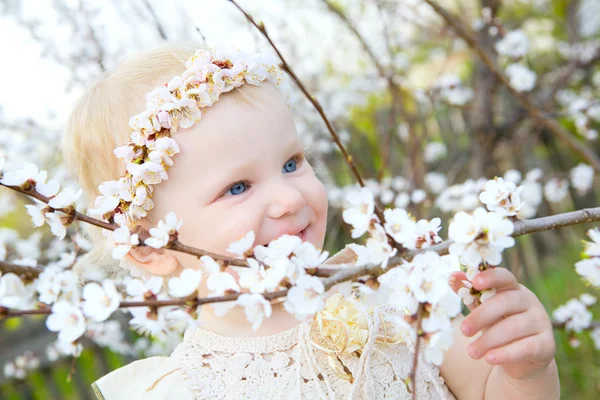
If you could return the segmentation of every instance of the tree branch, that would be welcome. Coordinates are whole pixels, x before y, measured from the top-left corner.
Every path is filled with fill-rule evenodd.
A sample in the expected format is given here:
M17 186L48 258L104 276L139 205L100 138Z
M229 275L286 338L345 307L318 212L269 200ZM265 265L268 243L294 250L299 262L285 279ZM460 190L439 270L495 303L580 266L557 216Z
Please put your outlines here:
M531 118L535 119L545 128L570 148L584 158L587 162L591 164L596 171L600 171L600 158L590 149L574 137L571 133L566 130L555 120L548 117L544 111L536 106L528 95L517 91L510 85L510 81L500 69L494 64L492 56L480 46L470 30L462 22L433 0L423 0L428 4L441 16L456 33L460 37L468 44L496 77L506 88L509 93L526 109Z

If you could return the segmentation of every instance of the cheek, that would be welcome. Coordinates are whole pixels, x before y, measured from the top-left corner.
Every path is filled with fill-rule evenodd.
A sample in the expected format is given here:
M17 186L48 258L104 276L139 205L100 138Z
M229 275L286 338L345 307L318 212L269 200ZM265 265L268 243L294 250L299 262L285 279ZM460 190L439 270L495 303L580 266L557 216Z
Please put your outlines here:
M307 188L307 201L310 207L312 208L316 215L317 219L315 228L321 247L324 241L326 229L328 206L328 199L326 191L323 184L314 175L311 180L310 184Z
M181 241L185 244L225 256L232 256L225 251L231 243L238 240L251 230L257 233L261 222L259 213L250 211L253 209L249 204L239 204L233 207L224 205L215 206L200 210L194 213L193 217L184 222L185 236L181 236Z

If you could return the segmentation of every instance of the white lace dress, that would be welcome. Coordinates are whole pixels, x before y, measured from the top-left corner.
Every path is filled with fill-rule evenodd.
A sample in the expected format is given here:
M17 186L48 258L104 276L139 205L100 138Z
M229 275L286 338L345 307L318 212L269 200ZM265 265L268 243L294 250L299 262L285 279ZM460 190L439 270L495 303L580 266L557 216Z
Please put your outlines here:
M258 337L227 337L193 326L186 331L183 341L169 357L153 357L138 361L109 374L94 383L93 387L99 399L207 399L255 399L259 400L276 399L411 399L410 373L413 360L413 346L400 344L375 347L368 357L361 357L354 353L341 355L337 363L329 359L326 354L309 343L311 323L306 321L293 328L275 335ZM440 399L454 399L436 368L421 360L417 372L417 394L419 399L427 400ZM343 377L343 373L335 373L333 368L340 370L340 361L353 376L353 383Z

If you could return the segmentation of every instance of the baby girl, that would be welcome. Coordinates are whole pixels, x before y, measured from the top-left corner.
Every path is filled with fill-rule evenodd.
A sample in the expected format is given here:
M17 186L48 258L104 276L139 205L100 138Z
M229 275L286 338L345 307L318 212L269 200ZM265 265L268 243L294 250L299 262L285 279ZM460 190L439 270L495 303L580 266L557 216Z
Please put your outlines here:
M255 245L265 245L284 234L295 235L321 249L324 242L328 208L326 192L307 160L290 111L277 79L255 76L210 100L210 106L202 109L202 118L192 116L193 122L179 127L175 136L179 152L158 186L147 192L152 198L137 209L137 223L148 229L171 211L185 221L178 233L180 242L229 257L228 246L250 231L255 233ZM409 399L414 388L410 378L414 348L406 344L387 345L372 354L366 366L359 363L359 354L339 355L355 379L347 379L330 365L328 356L312 346L308 333L311 320L300 322L275 301L270 315L257 330L253 330L242 309L236 306L220 317L211 306L202 307L197 323L187 329L183 341L169 357L152 357L136 361L103 377L92 385L99 399L315 399L320 398ZM473 283L477 289L496 288L497 295L476 309L466 318L455 318L455 340L439 369L421 362L415 379L418 397L424 399L547 399L559 397L558 377L554 356L554 341L550 321L540 301L506 269L498 268L480 273ZM194 62L208 62L214 74L201 77L217 85L217 74L225 81L245 72L243 62L221 58L209 51L171 45L140 53L122 62L112 74L89 89L78 102L70 118L64 142L64 160L77 177L89 199L95 198L99 184L124 176L127 164L115 158L114 149L128 142L131 133L130 118L144 110L146 94L179 76ZM123 261L151 274L164 277L177 276L186 268L204 268L195 256L166 249L141 246L132 248ZM95 231L95 248L85 259L102 265L110 251L105 237ZM455 273L450 283L456 292L465 274ZM281 76L275 63L264 67L268 76ZM162 127L170 126L167 119L161 119ZM122 159L133 158L117 150ZM154 138L148 137L146 145L150 147ZM207 295L205 285L199 294Z

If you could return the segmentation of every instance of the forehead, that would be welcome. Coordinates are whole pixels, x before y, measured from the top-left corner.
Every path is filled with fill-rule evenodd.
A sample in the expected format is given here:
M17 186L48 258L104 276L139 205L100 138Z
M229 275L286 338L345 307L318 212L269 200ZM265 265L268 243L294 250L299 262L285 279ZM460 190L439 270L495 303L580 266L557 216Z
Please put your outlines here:
M175 165L170 169L169 178L177 179L178 170L195 171L199 173L209 167L226 165L230 162L237 162L243 159L253 158L260 159L281 151L299 141L291 112L279 91L272 84L264 84L246 93L234 95L230 94L222 95L217 103L203 112L202 120L189 129L182 129L173 136L178 143L181 151L174 159ZM238 97L249 95L243 99Z

